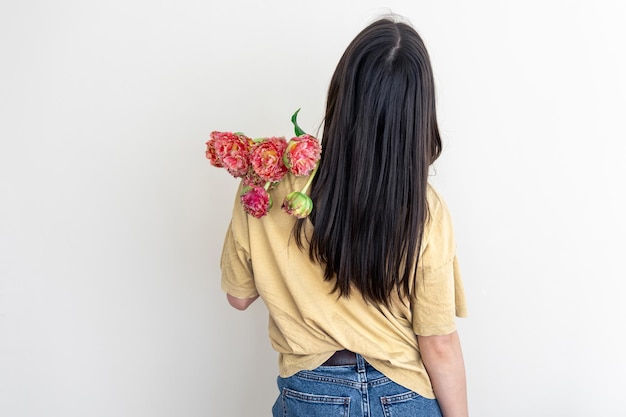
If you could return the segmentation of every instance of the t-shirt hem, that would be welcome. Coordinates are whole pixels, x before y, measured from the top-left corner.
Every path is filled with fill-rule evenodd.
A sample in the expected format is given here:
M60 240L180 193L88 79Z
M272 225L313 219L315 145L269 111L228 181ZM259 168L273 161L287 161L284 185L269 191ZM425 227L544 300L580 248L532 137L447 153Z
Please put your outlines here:
M450 326L424 326L414 327L414 331L416 335L423 336L439 336L451 334L457 330L456 325Z
M260 294L255 290L252 291L248 290L243 290L236 288L222 282L221 288L225 293L229 294L234 297L245 299L246 298L250 298L258 296Z

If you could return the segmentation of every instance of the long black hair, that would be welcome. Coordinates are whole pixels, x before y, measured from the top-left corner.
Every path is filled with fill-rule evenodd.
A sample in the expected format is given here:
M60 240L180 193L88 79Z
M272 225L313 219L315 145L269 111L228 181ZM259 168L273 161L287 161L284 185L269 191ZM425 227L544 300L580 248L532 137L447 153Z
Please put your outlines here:
M325 280L335 280L335 290L342 296L350 296L353 285L368 302L388 304L390 295L395 289L400 296L409 294L409 284L415 273L424 229L428 216L426 196L429 167L441 153L441 142L436 119L434 82L429 56L421 38L410 25L385 18L369 25L353 40L341 58L330 82L322 141L322 155L318 171L310 189L315 208L309 218L313 225L313 233L308 237L310 258L323 264ZM302 236L306 220L299 220L294 229L294 236L299 247L304 248Z

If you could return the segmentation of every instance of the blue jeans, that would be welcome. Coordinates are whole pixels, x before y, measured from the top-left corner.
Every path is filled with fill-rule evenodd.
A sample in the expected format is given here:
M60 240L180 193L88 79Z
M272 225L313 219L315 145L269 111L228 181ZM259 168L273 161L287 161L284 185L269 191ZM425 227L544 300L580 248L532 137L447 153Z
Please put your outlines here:
M311 371L301 371L291 377L278 379L280 394L273 407L273 417L418 417L442 417L437 400L428 399L393 382L366 362L361 356L357 354L357 364L344 366L321 366Z

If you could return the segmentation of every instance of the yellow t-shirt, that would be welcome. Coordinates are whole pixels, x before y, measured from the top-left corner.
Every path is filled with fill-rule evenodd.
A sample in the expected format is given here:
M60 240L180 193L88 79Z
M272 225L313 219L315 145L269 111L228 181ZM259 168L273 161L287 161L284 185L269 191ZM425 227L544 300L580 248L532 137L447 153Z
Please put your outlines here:
M322 364L336 351L344 349L359 353L374 367L392 380L425 397L434 398L433 389L420 356L416 335L443 335L456 331L455 316L466 317L466 301L457 263L456 248L450 216L446 204L430 185L427 196L430 218L425 227L416 280L411 285L412 295L403 303L396 295L389 308L365 302L358 291L354 288L349 299L332 292L334 284L323 279L323 267L309 259L308 249L299 250L292 235L292 229L296 219L282 211L280 207L285 196L292 191L300 191L306 179L289 175L270 192L275 206L262 219L256 219L246 214L240 204L238 191L230 226L226 234L221 261L223 291L239 298L248 298L260 295L269 310L269 337L273 347L279 354L279 375L288 377L301 370L311 370Z

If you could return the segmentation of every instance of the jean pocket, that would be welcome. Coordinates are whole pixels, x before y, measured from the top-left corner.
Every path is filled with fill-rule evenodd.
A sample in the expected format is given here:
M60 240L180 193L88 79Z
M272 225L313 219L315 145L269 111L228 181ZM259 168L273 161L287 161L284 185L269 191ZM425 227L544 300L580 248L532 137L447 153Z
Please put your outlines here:
M411 391L406 393L382 397L380 399L385 417L396 417L413 415L417 415L427 417L442 417L442 415L438 404L436 400L426 398L414 392Z
M281 393L282 413L283 417L349 417L350 397L343 397L323 395L319 395L304 393L285 388Z

